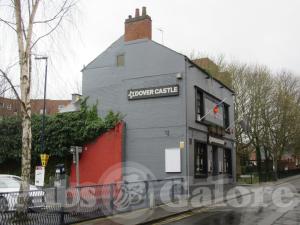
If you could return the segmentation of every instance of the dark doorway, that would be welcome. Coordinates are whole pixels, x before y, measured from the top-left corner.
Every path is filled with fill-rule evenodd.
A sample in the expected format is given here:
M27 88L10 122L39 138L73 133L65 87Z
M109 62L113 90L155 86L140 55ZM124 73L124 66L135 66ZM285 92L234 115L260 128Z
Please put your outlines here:
M225 170L224 172L230 175L232 175L232 158L231 149L224 149L224 170Z
M196 141L195 142L194 161L194 177L197 178L203 178L207 177L207 145L203 143Z
M218 161L218 147L216 146L212 146L212 162L213 166L212 170L213 168L212 175L214 176L219 174L219 170L218 166L219 168Z

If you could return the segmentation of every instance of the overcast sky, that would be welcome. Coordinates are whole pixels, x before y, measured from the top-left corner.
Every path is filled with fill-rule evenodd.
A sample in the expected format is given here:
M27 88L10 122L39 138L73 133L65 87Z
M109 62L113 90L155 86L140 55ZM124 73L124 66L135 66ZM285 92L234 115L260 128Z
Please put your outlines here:
M101 0L82 0L78 6L78 11L76 23L76 32L72 28L60 45L68 47L60 47L64 53L62 58L60 51L47 51L52 60L50 65L49 78L48 98L69 98L72 92L77 92L81 85L81 69L104 50L124 33L124 21L130 14L134 14L135 8L147 7L148 14L152 17L153 25L153 40L162 43L162 36L158 28L164 29L164 45L189 56L192 51L215 56L222 54L229 60L238 60L244 62L265 64L275 71L284 68L290 70L299 75L300 71L300 0L294 0L111 0L107 1ZM41 90L37 95L41 96Z

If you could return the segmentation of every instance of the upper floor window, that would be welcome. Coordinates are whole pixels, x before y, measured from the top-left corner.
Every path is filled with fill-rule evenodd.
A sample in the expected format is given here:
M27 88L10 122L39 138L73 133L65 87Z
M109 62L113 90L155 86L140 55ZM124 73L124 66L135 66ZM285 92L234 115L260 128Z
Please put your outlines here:
M12 110L12 105L11 104L7 104L7 110Z
M40 109L40 115L44 114L43 113L43 109ZM47 109L45 109L45 114L47 114Z
M208 93L197 87L195 87L195 106L196 122L201 122L205 121L205 122L210 124L214 124L220 127L228 128L230 125L230 113L229 109L230 107L227 103L223 102L227 99L225 98L220 99Z
M64 105L58 105L58 110L60 110L64 108Z
M230 125L229 112L229 105L225 104L224 105L224 126L226 130Z
M125 62L125 58L124 54L121 54L117 56L117 66L119 67L124 66Z
M196 88L196 121L201 121L204 115L204 95L202 91L200 89Z

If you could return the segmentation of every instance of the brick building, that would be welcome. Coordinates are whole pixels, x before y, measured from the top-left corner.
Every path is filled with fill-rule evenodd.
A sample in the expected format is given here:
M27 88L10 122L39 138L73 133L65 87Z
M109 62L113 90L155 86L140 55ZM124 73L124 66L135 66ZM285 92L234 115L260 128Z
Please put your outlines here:
M19 115L21 110L20 105L17 99L8 98L0 97L0 117ZM56 100L46 99L46 114L51 115L58 113L59 111L71 103L71 100ZM32 114L42 114L43 110L44 100L42 99L33 99L32 98L31 103Z

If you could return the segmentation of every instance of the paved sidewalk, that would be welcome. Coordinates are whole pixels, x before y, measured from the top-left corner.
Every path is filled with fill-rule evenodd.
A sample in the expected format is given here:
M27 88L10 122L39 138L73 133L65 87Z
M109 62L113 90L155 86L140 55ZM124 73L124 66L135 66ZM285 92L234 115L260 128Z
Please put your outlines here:
M172 212L169 211L164 208L167 206L161 206L151 209L144 209L138 210L128 213L120 214L113 216L108 217L80 223L76 224L79 225L109 225L122 224L135 224L141 224L149 222L158 220L176 215L180 213L186 212L190 210L190 208L188 207L182 207L180 211ZM141 216L146 216L146 218L141 218Z
M204 205L198 205L194 202L190 200L188 205L186 201L182 201L181 203L172 203L165 205L157 206L159 207L138 210L127 213L120 214L108 217L102 218L97 219L85 222L79 223L76 225L104 225L127 224L142 224L153 223L156 221L166 218L174 216L179 214L186 213L197 208L201 208L210 207L217 204L224 202L224 197L213 199L213 201L208 203ZM288 182L291 180L300 179L300 175L282 179L275 182L269 182L258 185L257 184L251 185L246 185L251 187L266 186L275 186L283 184ZM243 196L243 195L237 196L233 195L231 196L227 196L225 200L229 200ZM232 185L225 188L225 194L228 189L233 187ZM285 215L288 219L289 214ZM174 205L176 206L175 209L177 210L174 210ZM250 194L249 192L244 195ZM245 186L244 184L240 186Z
M300 205L298 205L298 206L291 210L287 212L281 217L276 221L275 221L274 225L283 225L281 224L290 225L299 225L300 217Z

